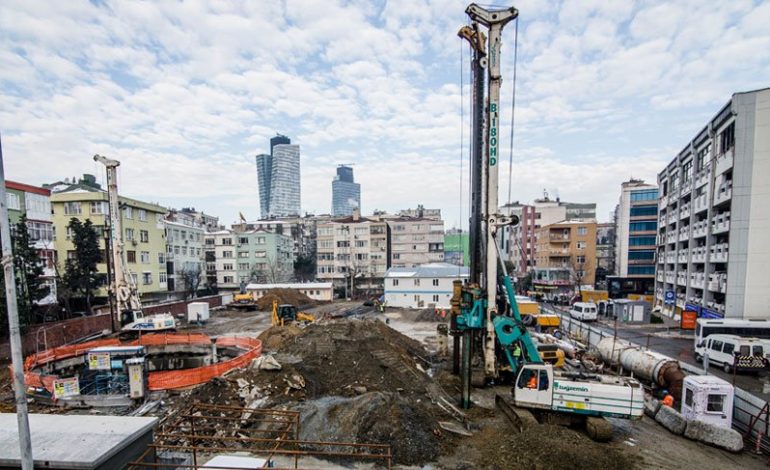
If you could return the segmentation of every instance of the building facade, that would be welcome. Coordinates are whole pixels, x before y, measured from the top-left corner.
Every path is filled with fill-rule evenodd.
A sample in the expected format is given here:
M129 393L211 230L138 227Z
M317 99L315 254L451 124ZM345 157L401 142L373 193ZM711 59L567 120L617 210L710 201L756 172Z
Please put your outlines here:
M54 243L53 226L51 211L50 190L12 181L5 180L8 213L11 224L17 224L23 216L26 216L26 224L29 237L43 263L43 281L48 291L47 295L36 303L40 305L51 305L57 303L56 288L55 262L56 256Z
M355 209L361 211L361 191L359 183L355 183L353 173L353 168L345 165L339 165L336 171L336 175L332 183L332 216L339 217L350 216Z
M770 88L756 91L734 94L730 100L658 175L659 197L659 219L657 265L655 292L656 304L662 307L664 313L674 316L686 308L706 318L770 319L770 277L767 273L770 257L767 242L770 238Z
M386 306L408 308L432 308L447 309L451 307L451 301L453 290L453 281L458 280L466 280L469 276L469 268L443 263L430 263L412 268L394 267L390 268L385 275L384 288L384 298Z
M620 200L616 212L616 240L615 247L616 275L622 278L631 277L653 279L655 274L656 239L658 220L658 186L643 183L645 181L633 180L622 183Z
M444 238L444 261L447 263L459 266L469 266L469 234L460 229L450 229L446 231Z
M616 237L615 230L615 222L601 223L597 224L596 257L596 277L595 284L598 289L606 290L607 286L607 276L615 275L615 241Z
M584 221L578 220L557 222L537 229L537 246L533 282L534 287L545 292L560 294L575 292L579 286L593 285L595 281L596 259L596 222L591 220Z
M439 219L412 217L400 217L393 219L388 219L387 223L390 231L390 247L391 255L390 266L397 267L412 268L423 264L444 262L444 226L443 221Z
M207 286L205 265L204 242L205 228L200 220L193 215L185 212L171 210L164 219L166 238L166 259L168 286L168 291L192 294Z
M344 287L355 292L359 287L369 290L381 289L383 277L390 266L390 254L388 240L388 226L385 221L361 217L356 210L351 217L320 222L317 226L317 279L334 282L335 287Z
M261 218L266 218L274 216L296 216L300 214L301 201L300 178L300 150L298 145L292 145L289 137L278 135L270 139L271 149L271 155L262 154L256 155L257 176L258 180Z
M315 257L316 249L316 225L319 220L329 220L329 217L302 216L304 217L284 217L236 223L231 225L232 230L236 232L243 232L257 230L262 230L290 236L293 241L293 250L297 257L301 256L308 257Z
M145 297L167 293L167 279L166 248L164 217L167 211L165 207L120 196L121 222L123 231L120 235L123 243L125 256L125 267L137 287L139 293ZM64 269L65 260L75 255L68 224L73 217L83 221L89 218L100 234L100 242L103 253L102 260L107 259L106 255L105 238L102 233L109 220L108 211L108 197L106 192L95 186L81 182L53 193L51 197L55 243L60 271ZM106 296L106 288L108 284L106 263L98 263L98 273L103 280L102 285L96 295Z

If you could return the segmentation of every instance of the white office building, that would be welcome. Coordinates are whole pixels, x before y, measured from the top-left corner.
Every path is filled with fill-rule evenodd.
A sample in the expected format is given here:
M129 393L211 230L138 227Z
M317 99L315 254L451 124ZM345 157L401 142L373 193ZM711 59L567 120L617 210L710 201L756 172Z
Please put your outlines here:
M666 314L676 316L685 308L698 311L701 317L714 318L770 319L770 277L767 270L770 265L770 106L770 88L751 92L737 93L658 176L660 192L659 207L658 249L656 271L656 302Z
M389 268L385 276L384 289L384 297L386 305L392 307L415 308L450 308L454 280L466 280L469 275L469 268L445 263L430 263L411 268L399 267Z

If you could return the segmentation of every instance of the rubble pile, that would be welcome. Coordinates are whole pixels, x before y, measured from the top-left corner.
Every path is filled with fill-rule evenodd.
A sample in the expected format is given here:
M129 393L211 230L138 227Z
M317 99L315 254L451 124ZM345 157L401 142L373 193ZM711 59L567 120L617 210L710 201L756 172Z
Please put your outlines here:
M269 289L261 298L256 301L257 308L261 311L267 311L272 309L273 302L276 301L280 304L290 304L300 307L315 306L318 302L303 294L295 290L291 289L278 288L278 289Z

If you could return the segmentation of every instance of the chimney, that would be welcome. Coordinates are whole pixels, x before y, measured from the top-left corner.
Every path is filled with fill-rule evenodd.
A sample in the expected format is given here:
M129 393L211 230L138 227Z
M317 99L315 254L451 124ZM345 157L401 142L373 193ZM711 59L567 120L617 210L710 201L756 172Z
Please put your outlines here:
M354 222L358 222L360 219L360 210L359 208L355 208L352 212L352 218Z

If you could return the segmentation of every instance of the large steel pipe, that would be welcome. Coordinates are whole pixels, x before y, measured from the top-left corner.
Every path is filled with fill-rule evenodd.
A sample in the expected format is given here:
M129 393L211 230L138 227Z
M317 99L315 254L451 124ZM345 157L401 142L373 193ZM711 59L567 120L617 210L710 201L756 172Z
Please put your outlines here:
M602 359L611 364L618 364L637 377L667 388L675 398L680 399L681 395L682 383L684 376L677 361L654 351L644 350L625 341L612 338L605 338L598 343L597 348Z

